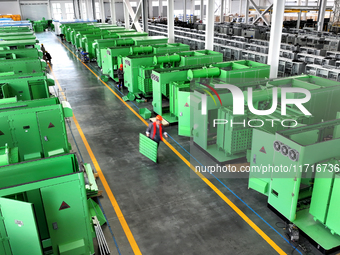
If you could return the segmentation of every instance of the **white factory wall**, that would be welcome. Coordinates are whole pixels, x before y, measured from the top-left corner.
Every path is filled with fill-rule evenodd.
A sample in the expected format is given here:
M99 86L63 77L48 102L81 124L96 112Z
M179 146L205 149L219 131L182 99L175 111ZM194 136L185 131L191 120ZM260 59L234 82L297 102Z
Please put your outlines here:
M20 7L17 1L1 1L0 4L0 13L1 15L12 14L20 14Z

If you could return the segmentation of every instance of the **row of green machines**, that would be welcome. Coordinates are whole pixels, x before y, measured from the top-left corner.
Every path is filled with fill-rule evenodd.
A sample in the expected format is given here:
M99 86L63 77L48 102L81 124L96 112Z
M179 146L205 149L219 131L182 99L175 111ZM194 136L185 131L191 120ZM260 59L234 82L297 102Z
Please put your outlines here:
M25 29L9 27L0 29L0 38L6 38L0 41L0 255L15 255L32 254L36 255L59 254L94 254L93 239L96 235L93 216L97 217L101 224L105 224L105 218L101 212L100 207L90 198L98 193L98 189L91 166L79 160L77 154L73 152L67 135L66 120L73 116L72 108L67 101L61 101L50 93L50 89L54 87L54 81L46 72L46 63L41 60L42 54L38 42L33 34ZM14 33L17 40L5 40L12 37ZM24 38L26 34L33 35L31 39Z
M88 49L92 59L96 61L103 74L117 81L116 71L122 63L124 70L124 83L129 92L128 99L133 100L139 96L152 97L152 110L171 123L178 123L178 135L191 137L193 143L218 162L224 162L246 158L250 164L249 183L250 188L267 196L269 206L288 221L293 223L324 251L330 251L340 246L340 222L337 217L340 210L340 177L339 173L340 145L340 83L317 77L305 75L268 80L270 69L268 65L245 60L228 62L223 62L222 53L205 50L191 52L188 45L167 43L167 38L148 36L134 33L134 37L116 38L99 38L92 41L87 39L87 34L80 40L86 43L80 47ZM265 115L255 115L248 109L250 104L256 110L264 111L269 109L284 96L289 99L300 99L306 95L299 93L283 93L284 88L296 89L301 88L308 90L311 95L310 100L302 105L312 114L307 116L295 104L289 104L283 116L280 102L273 113ZM245 109L243 115L234 114L234 104L233 95L230 90L223 87L224 84L234 85L242 92ZM81 35L80 27L68 25L64 27L76 37ZM278 167L288 171L269 171ZM251 102L247 97L252 92ZM324 167L324 171L317 171L320 167ZM80 44L72 43L78 48ZM206 112L202 114L203 106Z

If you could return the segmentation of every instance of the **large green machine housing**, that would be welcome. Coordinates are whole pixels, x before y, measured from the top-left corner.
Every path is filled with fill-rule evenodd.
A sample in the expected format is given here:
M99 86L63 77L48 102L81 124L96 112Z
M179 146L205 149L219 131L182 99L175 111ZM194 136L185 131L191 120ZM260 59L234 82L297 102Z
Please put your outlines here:
M168 68L182 66L202 65L222 61L223 59L223 54L216 52L207 50L197 51L185 51L190 46L182 47L183 51L178 50L176 51L171 51L172 47L170 44L168 52L161 47L153 54L149 54L145 56L134 55L128 56L123 58L124 70L124 82L130 93L138 93L151 94L153 90L151 84L151 70L158 68ZM143 72L147 68L149 76L145 75Z
M93 50L92 54L96 56L97 63L100 68L102 67L102 60L105 58L109 58L110 56L109 54L108 56L107 48L110 47L139 46L143 46L168 43L168 38L161 36L144 36L140 37L127 38L109 39L103 39L95 40L93 44L92 49ZM122 51L123 51L124 54L124 48Z
M84 174L74 153L58 156L0 167L0 214L2 219L0 223L0 254L7 255L13 255L32 254L36 255L55 254L65 255L70 254L75 255L94 254L92 226L86 198Z
M49 87L55 85L54 80L48 76L42 75L40 76L35 76L24 78L24 79L16 77L8 76L0 77L0 99L5 98L10 98L15 97L19 100L22 101L38 99L46 98L50 97Z
M46 71L47 66L46 62L40 59L28 58L21 58L17 59L8 59L5 61L0 61L0 73L7 73L20 74L29 73L42 72Z
M43 55L42 51L39 50L35 48L31 49L23 49L17 50L19 49L11 50L0 50L0 61L3 60L13 59L26 58L30 58L37 59L42 57Z

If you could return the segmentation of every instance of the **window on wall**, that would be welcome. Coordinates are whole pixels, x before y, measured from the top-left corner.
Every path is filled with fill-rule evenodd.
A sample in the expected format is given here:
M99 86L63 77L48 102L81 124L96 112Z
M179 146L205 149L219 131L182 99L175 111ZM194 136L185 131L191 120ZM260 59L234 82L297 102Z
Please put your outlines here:
M96 2L95 5L95 11L96 19L100 19L101 18L100 13L100 6L98 2Z
M52 3L52 8L53 18L57 20L61 20L62 19L62 15L61 4L59 3Z
M74 19L74 12L73 3L65 3L66 17L69 21L70 20Z

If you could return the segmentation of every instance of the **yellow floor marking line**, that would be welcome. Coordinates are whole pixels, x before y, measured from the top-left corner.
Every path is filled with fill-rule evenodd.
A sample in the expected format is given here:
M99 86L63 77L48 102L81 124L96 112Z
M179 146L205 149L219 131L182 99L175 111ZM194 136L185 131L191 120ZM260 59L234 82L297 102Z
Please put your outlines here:
M163 142L192 170L218 195L250 226L280 255L288 255L267 235L248 217L230 200L213 184L199 172L195 168L184 156L180 153L167 141L163 138ZM146 125L149 124L129 105L109 86L103 81L100 78L97 74L96 74L84 63L64 44L57 38L81 63L95 75L115 96L119 99Z
M113 207L127 238L133 251L136 255L142 254L138 246L130 229L120 208L111 190L101 169L85 136L74 114L73 116L73 120L76 126L85 146L90 156L95 168L107 194L110 201ZM51 64L48 64L54 78L60 91L62 91L62 89L50 65ZM61 93L66 101L66 97L64 93L65 92L61 92Z

